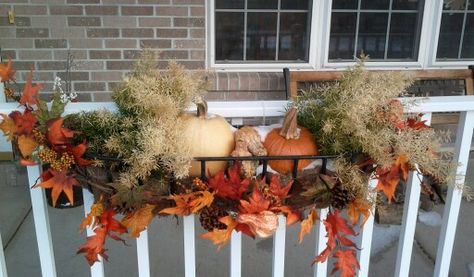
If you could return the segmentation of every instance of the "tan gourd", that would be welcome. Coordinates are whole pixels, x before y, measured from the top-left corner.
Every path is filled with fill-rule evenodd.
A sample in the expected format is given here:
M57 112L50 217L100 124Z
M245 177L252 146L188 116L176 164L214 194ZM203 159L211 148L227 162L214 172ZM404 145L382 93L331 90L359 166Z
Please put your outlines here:
M273 129L265 138L264 145L268 152L268 156L281 156L304 155L315 155L319 154L316 144L315 138L309 130L305 128L298 128L297 123L297 109L293 106L286 114L282 127ZM289 160L275 160L267 162L272 169L282 174L287 174L293 171L293 161ZM302 170L312 162L309 160L300 160L298 166L298 170Z
M231 125L221 116L209 114L207 112L207 104L203 99L197 103L197 113L187 113L182 116L185 122L184 134L190 147L194 157L225 157L230 155L234 147L234 137ZM223 161L215 161L213 162L206 162L206 174L214 175L221 170L225 170L227 166L227 162ZM201 174L201 166L199 161L191 161L190 176L193 177L199 177Z

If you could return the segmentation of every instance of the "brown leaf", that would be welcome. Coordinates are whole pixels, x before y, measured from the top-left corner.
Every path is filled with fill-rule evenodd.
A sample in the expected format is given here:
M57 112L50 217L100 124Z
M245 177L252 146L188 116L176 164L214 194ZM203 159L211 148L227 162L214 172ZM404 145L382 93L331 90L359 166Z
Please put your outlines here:
M202 208L206 207L210 207L214 200L214 194L216 193L211 193L208 191L200 191L195 193L195 199L191 201L190 205L192 208L192 213L196 213L200 211Z
M0 130L2 130L2 131L7 138L8 141L12 141L16 132L17 132L17 127L13 119L8 116L4 114L0 114L0 115L3 119L0 124Z
M232 233L233 230L237 227L238 223L230 216L225 216L227 217L220 218L219 221L227 226L226 229L217 229L217 228L210 232L201 235L202 238L210 240L216 245L218 245L218 249L219 249L227 244L231 237Z
M356 225L360 217L364 218L363 219L362 222L362 226L364 225L370 215L371 211L371 207L372 208L370 203L364 200L357 199L354 201L349 203L347 209L347 213L353 225Z
M30 160L31 156L34 151L38 146L38 144L35 139L29 136L28 136L23 135L19 136L17 141L18 143L18 147L23 158L27 160Z
M153 211L155 207L154 205L147 204L136 211L126 215L122 220L121 223L130 230L130 236L134 238L138 238L141 232L146 229L146 228L150 223L154 217Z

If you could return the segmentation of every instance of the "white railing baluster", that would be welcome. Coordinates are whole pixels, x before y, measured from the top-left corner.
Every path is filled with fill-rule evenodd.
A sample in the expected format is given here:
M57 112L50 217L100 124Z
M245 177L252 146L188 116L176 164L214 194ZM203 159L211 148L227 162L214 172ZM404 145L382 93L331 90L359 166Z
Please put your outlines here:
M4 249L3 244L1 236L1 233L0 236L0 277L6 277L8 276L7 273L5 257L3 247Z
M326 218L328 213L328 208L319 210L319 216L320 220L318 222L316 226L316 245L315 254L316 256L320 254L326 247L327 242L327 238L326 236L327 234L323 222ZM315 263L314 266L314 277L327 276L327 260L326 262L320 263Z
M366 277L368 276L370 261L371 247L373 231L374 222L374 218L375 202L372 208L371 212L359 234L358 239L358 244L361 249L358 253L358 259L360 266L358 273L358 277ZM369 188L374 189L378 183L378 179L371 179L369 182ZM376 192L371 192L369 195L370 200L374 202L376 196Z
M231 237L230 258L230 277L240 277L241 275L241 267L242 245L242 233L240 232L233 231Z
M137 251L138 265L139 277L150 277L150 266L149 251L148 236L148 232L149 231L145 230L140 233L140 236L136 239L137 245Z
M47 205L44 188L31 188L36 183L40 176L41 172L41 167L37 165L27 167L28 181L30 187L30 192L35 228L39 254L41 266L42 276L53 277L57 275L56 271L53 247L48 213L47 209Z
M282 215L278 215L278 226L276 231L273 237L273 258L272 277L284 277L285 248L286 230L286 217Z
M87 216L89 213L94 202L94 196L89 190L85 189L83 189L83 199L85 215ZM104 275L104 265L102 257L99 257L99 261L94 263L94 265L90 267L91 275L93 277L103 277ZM88 227L86 231L87 236L91 236L95 234L93 230L92 229Z
M196 277L195 258L195 219L194 215L183 216L184 239L184 257L185 277Z
M399 241L395 271L395 276L408 276L409 272L412 253L415 231L417 219L421 189L421 180L423 176L414 171L410 172L406 186L405 195L402 223L402 228ZM425 120L427 125L430 125L432 113L426 113L422 119Z
M457 223L462 196L461 188L465 180L465 175L469 159L469 155L470 147L473 135L474 121L474 111L469 111L467 112L461 112L455 144L454 161L458 161L459 165L456 170L457 177L454 183L457 188L450 186L448 192L447 199L443 215L443 221L440 234L434 274L434 276L448 276L454 240L456 232Z

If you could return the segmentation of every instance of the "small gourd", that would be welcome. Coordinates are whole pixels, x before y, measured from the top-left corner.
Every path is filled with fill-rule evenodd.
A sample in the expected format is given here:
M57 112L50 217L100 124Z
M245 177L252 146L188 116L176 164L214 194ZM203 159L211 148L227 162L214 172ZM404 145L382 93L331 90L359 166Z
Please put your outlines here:
M208 109L207 103L201 99L197 104L197 114L191 113L186 113L181 117L184 121L184 135L191 150L193 157L224 157L229 156L234 148L234 137L232 127L223 117L206 113ZM227 162L223 161L213 161L211 162L206 162L206 174L210 173L211 176L222 170L226 170ZM192 177L199 177L201 174L201 165L199 161L192 161L189 175Z
M264 145L268 152L268 156L279 156L302 155L316 155L319 153L314 136L312 134L308 129L302 127L298 128L297 121L297 108L292 106L288 111L285 117L282 127L271 130L265 138ZM289 160L270 160L268 163L272 169L281 174L287 174L293 171L293 161ZM312 162L309 160L299 160L298 166L298 170L302 170Z

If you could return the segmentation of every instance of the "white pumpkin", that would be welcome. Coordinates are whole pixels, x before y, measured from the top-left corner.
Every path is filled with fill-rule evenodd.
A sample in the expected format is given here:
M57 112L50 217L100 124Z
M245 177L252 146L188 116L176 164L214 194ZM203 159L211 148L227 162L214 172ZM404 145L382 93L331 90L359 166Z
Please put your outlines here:
M185 113L182 117L185 123L183 135L186 137L188 145L190 146L193 157L226 157L230 155L234 148L234 142L233 127L222 117L217 115L207 114L207 103L203 101L197 104L197 113ZM228 163L224 161L214 161L212 162L206 162L206 175L211 174L211 176L222 170L226 169ZM200 177L201 173L201 165L199 161L192 161L189 175L192 177Z

